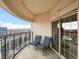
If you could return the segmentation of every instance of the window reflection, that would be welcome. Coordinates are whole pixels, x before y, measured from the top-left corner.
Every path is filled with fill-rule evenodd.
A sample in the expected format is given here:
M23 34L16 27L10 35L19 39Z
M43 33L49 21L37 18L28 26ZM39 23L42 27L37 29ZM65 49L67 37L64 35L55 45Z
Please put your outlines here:
M77 30L77 21L75 21L71 22L63 23L62 26L64 30Z
M77 58L77 28L78 30L77 25L77 18L76 14L73 15L68 17L61 20L61 26L62 24L61 30L62 28L61 33L61 38L62 36L61 42L62 40L61 47L61 54L67 58L68 59L72 59L70 58L75 59ZM74 15L75 18L73 18Z

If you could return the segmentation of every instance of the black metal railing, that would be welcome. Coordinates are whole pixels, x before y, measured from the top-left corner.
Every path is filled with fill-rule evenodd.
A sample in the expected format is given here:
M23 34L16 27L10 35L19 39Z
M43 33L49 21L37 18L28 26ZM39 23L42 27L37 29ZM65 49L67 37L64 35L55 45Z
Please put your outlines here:
M23 33L19 33L11 34L0 37L0 59L13 59L14 56L26 46L30 43L31 43L31 32L21 32Z

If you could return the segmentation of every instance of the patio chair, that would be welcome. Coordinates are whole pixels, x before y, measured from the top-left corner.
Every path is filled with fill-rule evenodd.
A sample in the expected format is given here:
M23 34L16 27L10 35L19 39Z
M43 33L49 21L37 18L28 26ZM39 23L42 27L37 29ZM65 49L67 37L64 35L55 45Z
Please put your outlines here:
M37 35L36 36L33 44L36 46L40 44L41 38L41 36Z
M43 50L43 54L44 56L44 51L49 48L50 38L46 36L44 38L44 42L41 44L37 45L37 47Z

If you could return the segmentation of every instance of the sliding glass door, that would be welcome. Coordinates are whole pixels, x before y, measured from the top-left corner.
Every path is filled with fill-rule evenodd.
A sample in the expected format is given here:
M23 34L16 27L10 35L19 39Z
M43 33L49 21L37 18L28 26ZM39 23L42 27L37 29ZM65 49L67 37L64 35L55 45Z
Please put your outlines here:
M75 14L71 14L70 16L64 17L62 19L62 17L58 20L54 22L52 22L52 38L53 36L52 42L52 46L56 51L62 55L67 59L77 59L77 54L78 50L77 52L78 47L77 49L78 44L77 46L78 38L78 28L77 17L77 13L73 13ZM59 45L60 45L60 46L59 47Z
M78 33L77 32L78 29L77 24L78 26L77 21L77 14L73 14L75 15L72 15L68 17L62 19L61 22L62 25L61 28L62 26L61 31L61 54L67 58L65 59L77 59L77 39L78 41L77 36Z

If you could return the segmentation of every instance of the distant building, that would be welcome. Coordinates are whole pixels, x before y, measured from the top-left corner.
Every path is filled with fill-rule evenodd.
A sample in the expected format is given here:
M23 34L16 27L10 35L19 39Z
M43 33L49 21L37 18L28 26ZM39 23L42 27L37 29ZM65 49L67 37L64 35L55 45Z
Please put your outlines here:
M30 29L8 29L7 32L7 34L11 34L18 33L31 31Z
M7 34L7 28L5 27L0 27L0 36L3 36Z

